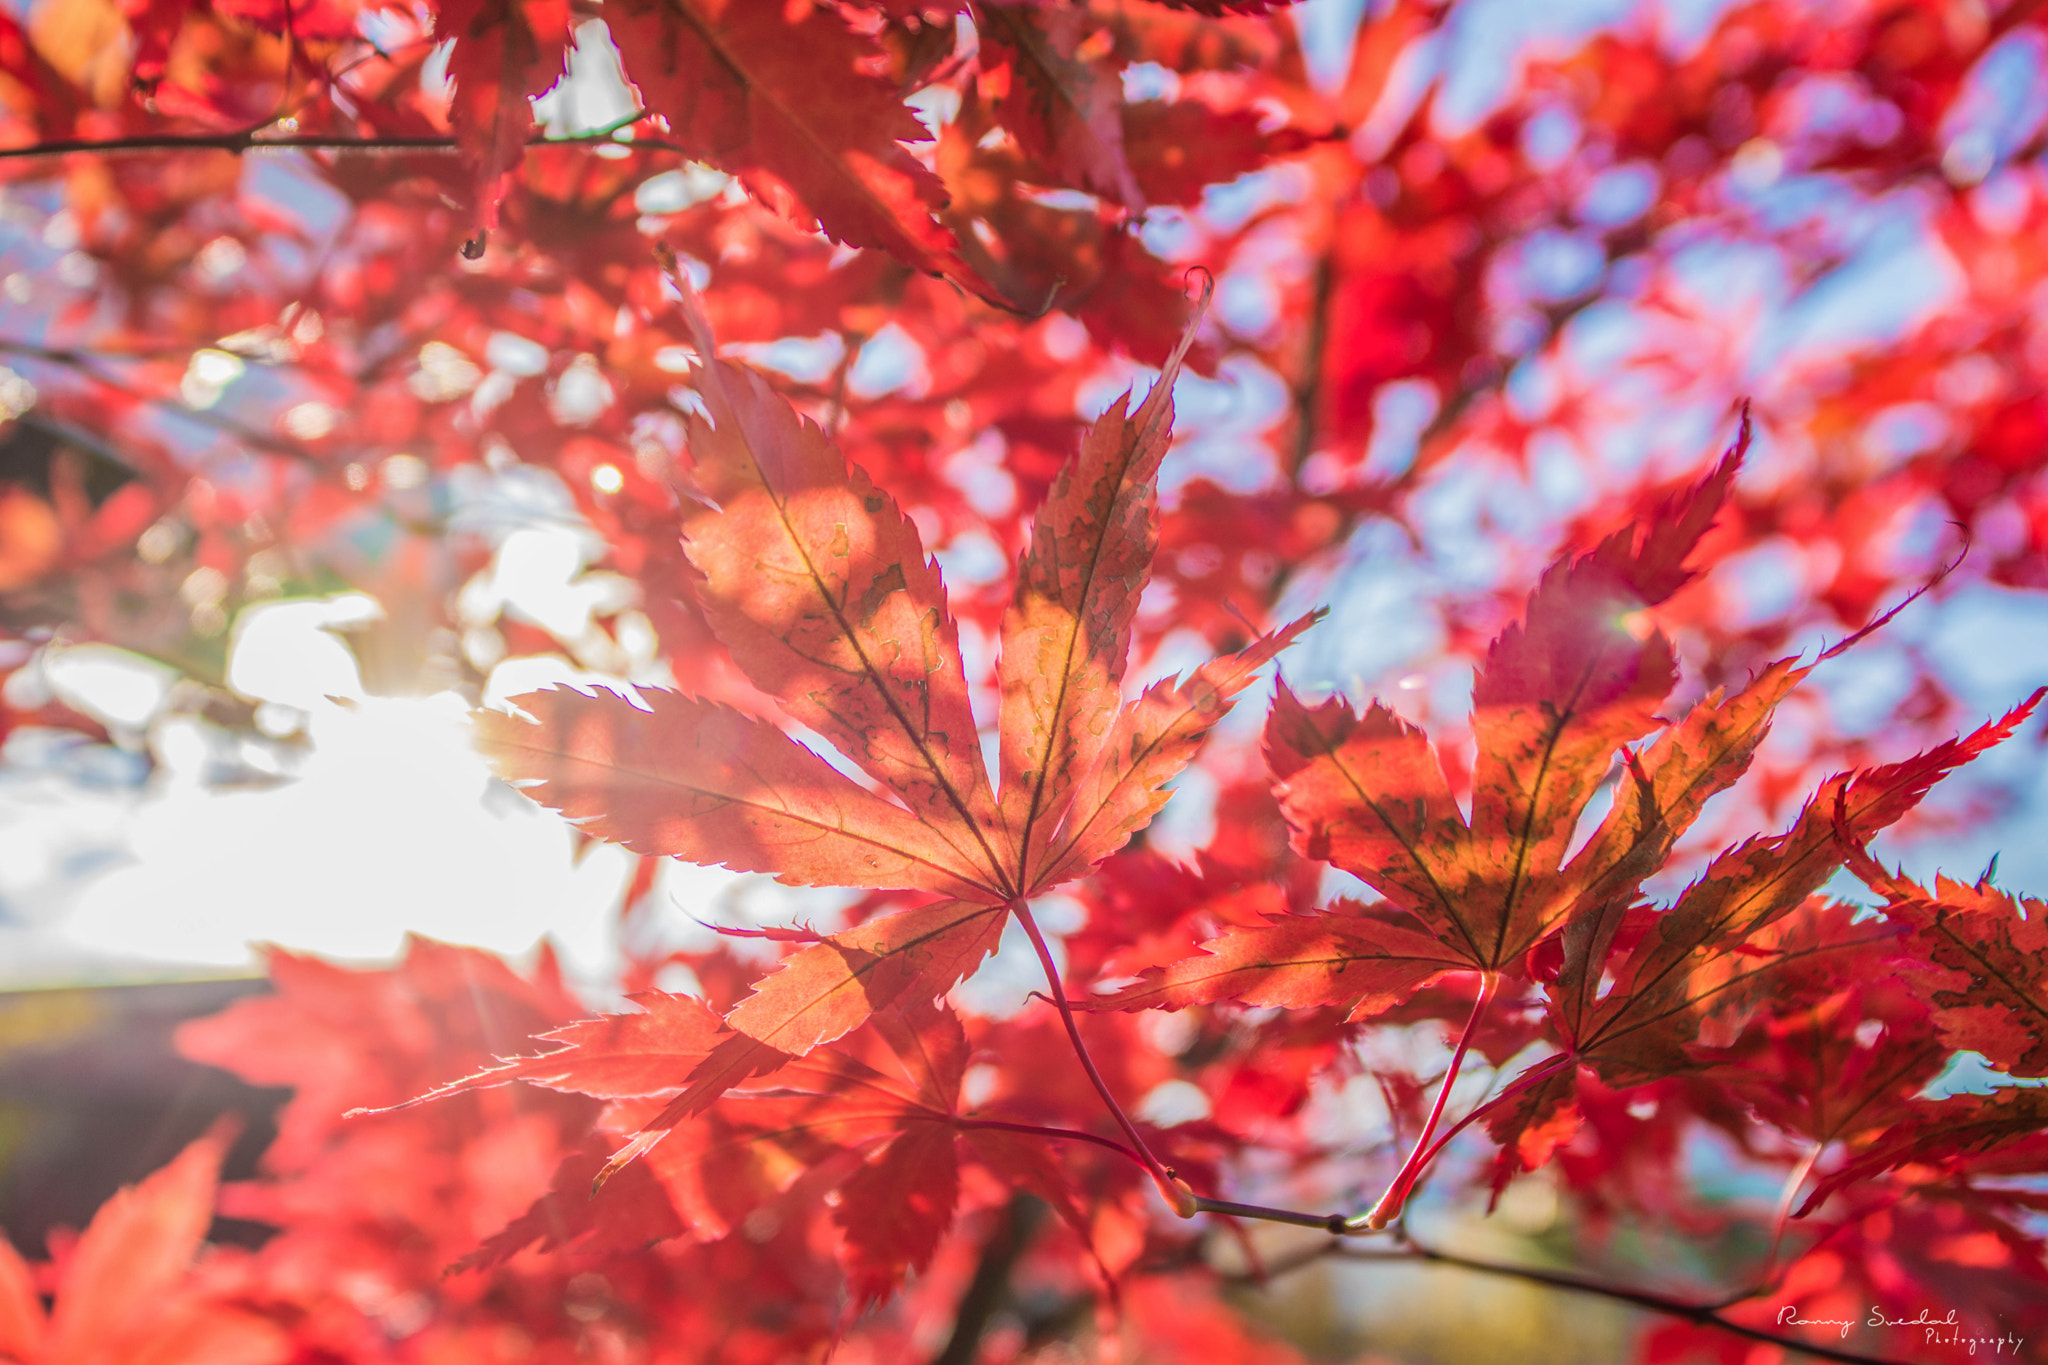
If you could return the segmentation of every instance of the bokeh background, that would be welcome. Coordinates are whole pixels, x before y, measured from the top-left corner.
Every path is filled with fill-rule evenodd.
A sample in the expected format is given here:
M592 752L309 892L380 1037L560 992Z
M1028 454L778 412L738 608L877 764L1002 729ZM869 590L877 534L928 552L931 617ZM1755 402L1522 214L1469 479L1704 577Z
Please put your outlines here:
M447 56L418 7L302 5L294 35L259 5L0 4L0 1173L0 1220L26 1246L165 1159L223 1108L276 1102L172 1057L169 1030L260 986L259 944L365 963L392 960L412 933L528 959L546 938L586 1002L615 1003L621 962L711 940L703 924L832 923L848 900L595 845L493 779L469 746L468 711L550 682L737 687L678 598L676 559L659 514L688 360L644 258L658 235L692 260L722 333L906 498L953 585L973 665L985 660L1023 518L1082 423L1155 366L1186 311L1184 271L1210 270L1217 290L1167 463L1165 580L1146 601L1140 686L1243 636L1240 620L1333 611L1283 667L1300 691L1386 697L1457 749L1475 655L1559 548L1584 543L1725 447L1746 399L1758 427L1718 566L1679 635L1692 697L1774 655L1831 644L1955 566L1884 629L1814 674L1744 783L1712 807L1697 846L1784 822L1814 773L1905 754L2002 711L2048 677L2048 34L2026 2L1638 3L1310 0L1263 17L1202 20L1135 1L1093 6L1121 46L1082 55L1117 80L1144 192L1048 183L978 201L974 79L927 65L912 103L942 138L928 150L999 285L1043 315L1009 315L763 208L731 171L654 147L605 25L578 12L566 78L534 102L542 131L483 254L459 157L193 147L20 156L49 141L322 132L336 88L391 112L365 136L446 130ZM1627 1310L1428 1269L1323 1267L1260 1299L1257 1311L1313 1352L1442 1361L1615 1359ZM2048 788L2039 722L1949 784L1880 851L1915 875L1976 876L1996 855L2002 886L2048 891ZM1227 832L1265 702L1255 689L1147 841L1182 858ZM1458 1233L1479 1250L1539 1243L1559 1216L1556 1195L1526 1181L1493 1221ZM1036 966L1010 942L964 993L983 1014L1021 1009ZM1473 1343L1464 1304L1518 1294L1515 1336ZM1331 1124L1379 1122L1364 1088L1318 1096ZM1946 1092L2001 1083L1965 1054L1936 1085ZM1221 123L1146 123L1127 111L1193 107ZM1146 1102L1161 1123L1203 1097L1165 1088ZM1079 905L1051 906L1049 928L1079 928Z

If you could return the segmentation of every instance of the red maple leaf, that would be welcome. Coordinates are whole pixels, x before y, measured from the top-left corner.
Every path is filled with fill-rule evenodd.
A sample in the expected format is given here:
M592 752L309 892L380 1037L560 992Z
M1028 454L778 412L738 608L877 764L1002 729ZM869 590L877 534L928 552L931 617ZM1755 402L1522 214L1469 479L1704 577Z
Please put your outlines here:
M533 124L531 99L552 87L564 75L569 34L569 7L565 0L450 0L436 15L435 36L453 40L446 69L453 86L450 120L473 173L476 223L484 231L496 226L506 175L520 165Z
M143 1360L170 1365L268 1365L291 1358L293 1344L280 1326L236 1303L225 1287L212 1287L193 1264L213 1217L217 1177L233 1132L218 1128L184 1148L169 1164L103 1203L64 1260L51 1309L45 1311L31 1271L5 1239L0 1237L0 1355L20 1365L120 1365Z
M789 217L812 220L837 242L883 249L914 268L944 276L1003 303L959 258L949 233L933 219L946 200L941 183L900 144L930 139L893 84L869 70L881 49L828 6L806 7L796 12L743 0L606 0L603 12L617 39L626 70L648 106L693 154L738 176L755 194Z
M871 786L854 783L772 725L680 696L657 696L642 708L611 692L534 694L517 700L530 719L486 713L478 720L483 746L501 774L594 832L638 849L778 873L788 881L924 890L948 897L870 921L791 954L724 1018L728 1032L677 1080L681 1092L647 1119L608 1170L632 1161L747 1079L772 1074L889 1008L926 1002L975 969L1014 912L1031 925L1024 901L1084 872L1150 821L1175 777L1256 670L1316 619L1312 615L1125 704L1120 689L1134 616L1157 541L1156 475L1169 442L1172 388L1192 327L1143 404L1105 412L1040 509L1001 631L1001 799L988 780L946 592L911 520L755 373L717 359L708 326L687 293L684 306L705 367L700 382L709 416L690 419L694 503L682 523L704 616L750 680L865 774Z
M1974 1051L2008 1074L2026 1077L2048 1076L2048 992L2041 977L2048 960L2048 903L1999 890L1986 878L1971 886L1938 875L1931 894L1887 871L1859 847L1851 856L1851 868L1885 896L1884 913L1907 930L1898 966L1916 993L1933 1010L1933 1019L1943 1041L1955 1049Z

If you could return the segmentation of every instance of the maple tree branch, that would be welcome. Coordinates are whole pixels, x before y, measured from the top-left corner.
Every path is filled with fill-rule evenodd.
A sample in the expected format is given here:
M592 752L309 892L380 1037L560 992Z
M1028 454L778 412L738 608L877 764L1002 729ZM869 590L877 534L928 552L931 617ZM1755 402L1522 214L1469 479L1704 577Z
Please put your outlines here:
M1380 1229L1352 1228L1343 1214L1322 1215L1217 1199L1196 1195L1195 1202L1198 1211L1298 1226L1318 1228L1338 1236L1371 1233Z
M931 1365L972 1365L986 1327L1008 1295L1010 1277L1046 1207L1033 1197L1019 1195L996 1212L996 1221L983 1246L973 1275L956 1308L954 1324L945 1346L932 1358Z
M298 443L262 431L210 410L194 407L173 397L149 392L106 370L94 352L65 348L52 348L13 338L0 338L0 354L9 354L75 370L95 383L140 403L144 403L229 435L254 449L303 462L325 470L331 463ZM126 355L115 353L114 359L128 359Z
M1327 249L1318 260L1314 281L1303 360L1292 395L1297 424L1291 454L1290 477L1299 485L1303 469L1314 450L1319 431L1317 410L1321 404L1322 376L1335 291L1336 272L1331 252Z
M51 157L77 153L112 154L164 151L213 150L240 153L264 150L314 150L408 152L459 152L459 141L451 135L388 135L368 137L325 134L263 135L277 124L273 121L232 132L212 134L148 134L98 139L63 139L0 149L0 160ZM648 115L641 109L629 117L590 131L563 136L535 135L527 140L526 146L597 144L665 150L689 156L688 147L657 138L618 142L614 135Z
M1334 300L1335 271L1327 253L1319 264L1308 324L1305 365L1291 392L1297 419L1291 457L1290 477L1299 490L1301 473L1319 435L1314 409L1322 400L1322 356L1328 345L1328 311ZM1426 456L1429 448L1441 441L1485 394L1501 387L1514 366L1499 357L1482 357L1495 361L1461 383L1415 437L1415 456L1407 468L1387 481L1388 489L1410 491L1434 462ZM1565 325L1599 299L1597 291L1589 291L1566 304L1543 310L1547 331L1528 353L1546 349ZM1283 597L1287 588L1315 555L1275 572L1268 584L1265 596L1269 608ZM1358 511L1344 509L1324 548L1342 548L1362 517ZM1611 271L1616 261L1610 258L1605 268ZM1408 532L1412 543L1415 533L1411 527Z
M1373 1224L1371 1214L1351 1218L1341 1214L1322 1214L1226 1200L1193 1194L1193 1211L1325 1230L1338 1237L1376 1235L1389 1231L1392 1215L1385 1223ZM1548 1078L1564 1065L1576 1060L1573 1054L1560 1053L1531 1066L1504 1089L1453 1123L1435 1143L1428 1143L1430 1128L1426 1127L1403 1171L1406 1179L1403 1198L1421 1174L1462 1130L1536 1082ZM1068 1130L970 1120L960 1122L980 1126L994 1126L1051 1137L1084 1140L1116 1150L1153 1171L1154 1167L1129 1148L1094 1135ZM1484 1009L1477 1001L1473 1017L1468 1020L1457 1058L1464 1056ZM1448 1076L1431 1119L1432 1128L1441 1114L1453 1074ZM1076 1046L1093 1079L1099 1080L1086 1053L1076 1037ZM1734 1303L1762 1291L1754 1289L1726 1302ZM1033 992L1058 1006L1064 1001Z
M1321 1257L1380 1262L1420 1261L1521 1280L1553 1288L1606 1298L1754 1341L1849 1365L1900 1365L1890 1359L1827 1346L1748 1326L1724 1317L1717 1304L1703 1304L1562 1272L1476 1259L1428 1247L1410 1240L1400 1248L1357 1248L1335 1241L1318 1249L1315 1257L1307 1257L1279 1268L1280 1273Z
M1386 1263L1415 1262L1439 1264L1608 1299L1667 1316L1679 1317L1707 1328L1848 1365L1901 1365L1895 1361L1812 1343L1727 1320L1721 1310L1763 1291L1759 1289L1726 1299L1701 1303L1586 1277L1536 1267L1481 1260L1430 1248L1405 1236L1398 1247L1358 1248L1333 1239L1249 1271L1223 1274L1220 1278L1231 1283L1259 1284L1327 1258Z
M1090 1081L1146 1167L1163 1197L1183 1217L1192 1217L1198 1211L1199 1199L1179 1184L1176 1177L1159 1162L1101 1076L1078 1029L1077 1023L1047 943L1027 904L1020 899L1011 904L1040 961L1050 989L1052 1001L1061 1018L1075 1052Z
M1434 1143L1428 1143L1430 1129L1426 1128L1403 1171L1407 1177L1405 1194L1435 1159L1460 1132L1530 1086L1553 1075L1560 1068L1577 1060L1574 1054L1560 1053L1536 1063L1496 1094L1453 1123ZM1340 1214L1322 1214L1194 1196L1195 1211L1327 1230L1334 1236L1368 1236L1390 1231L1391 1215L1385 1224L1373 1224L1371 1214L1350 1218ZM1458 1057L1464 1055L1483 1009L1475 1002L1474 1016L1468 1021ZM1439 1095L1431 1126L1439 1119L1452 1075ZM1725 1302L1732 1303L1755 1295L1758 1288Z
M1499 975L1490 971L1481 973L1481 987L1453 1054L1433 1107L1408 1159L1374 1207L1360 1219L1349 1222L1374 1230L1383 1229L1395 1218L1417 1178L1439 1148L1430 1147L1430 1141L1441 1118L1451 1090L1459 1075L1463 1061L1498 989Z

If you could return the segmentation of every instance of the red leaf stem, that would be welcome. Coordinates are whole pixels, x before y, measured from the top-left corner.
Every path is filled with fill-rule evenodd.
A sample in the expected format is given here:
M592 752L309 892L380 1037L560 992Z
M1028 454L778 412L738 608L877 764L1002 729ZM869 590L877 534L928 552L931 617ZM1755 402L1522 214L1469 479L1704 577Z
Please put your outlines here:
M1413 1184L1435 1152L1429 1145L1444 1110L1450 1092L1458 1077L1464 1059L1497 991L1499 980L1498 973L1481 973L1481 988L1457 1044L1430 1114L1407 1161L1391 1182L1386 1192L1364 1218L1363 1226L1375 1230L1385 1228L1398 1215Z
M1167 1203L1183 1218L1193 1217L1199 1210L1199 1199L1159 1162L1101 1076L1081 1036L1050 950L1026 903L1019 901L1011 903L1031 942L1043 968L1054 1003L1077 1056L1090 1081L1146 1167Z

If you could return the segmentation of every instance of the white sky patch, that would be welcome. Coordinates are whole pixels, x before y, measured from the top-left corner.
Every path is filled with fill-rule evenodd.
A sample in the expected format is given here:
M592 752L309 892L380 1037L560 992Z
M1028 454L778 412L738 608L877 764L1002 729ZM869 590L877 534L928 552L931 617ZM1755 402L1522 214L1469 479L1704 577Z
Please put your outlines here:
M588 631L596 613L615 610L633 601L633 585L616 575L583 573L591 546L580 529L563 526L540 526L515 530L500 544L490 567L464 587L458 601L458 612L466 623L488 622L505 609L562 639L574 640Z
M697 203L714 198L725 190L731 182L730 177L700 163L688 163L680 168L662 172L643 181L635 191L635 205L640 213L649 215L677 213Z
M330 598L263 603L244 609L235 621L226 680L231 689L246 697L309 712L329 706L329 697L355 701L365 695L354 653L334 632L368 624L383 617L383 608L367 595L352 593Z
M857 396L871 399L900 390L908 397L917 398L930 390L931 376L923 348L900 327L892 322L884 325L863 346L848 375L846 388Z
M976 972L953 988L951 998L965 1011L991 1018L1011 1018L1032 1004L1032 992L1045 992L1044 971L1021 923L1013 917L1006 923L997 951L984 961ZM1063 936L1084 926L1088 912L1080 903L1065 895L1053 894L1033 899L1032 911L1048 941L1048 948L1057 966L1064 972L1066 957Z
M560 424L573 426L589 425L614 402L615 394L594 356L584 353L578 356L556 381L549 400L550 412Z
M227 683L266 710L289 711L310 744L281 785L265 789L206 786L204 750L218 728L178 710L170 671L146 658L96 644L50 651L10 689L38 688L103 719L160 758L150 782L95 774L123 750L57 742L34 764L37 731L10 742L0 812L10 814L0 846L10 871L0 879L0 982L17 985L256 969L255 943L349 959L389 959L411 932L517 955L552 937L574 976L598 984L613 975L618 900L631 869L631 855L604 843L583 848L561 819L495 780L473 747L467 702L452 692L417 699L369 696L343 632L378 618L382 607L361 593L263 604L241 613L231 643ZM498 602L551 616L547 602L524 602L522 577L566 590L583 562L574 551L551 558L558 574L510 575ZM608 681L558 658L533 662L517 691L548 681ZM733 879L724 871L691 869L689 900L700 901ZM500 547L522 558L517 532Z
M951 997L963 1010L986 1017L1001 1019L1013 1017L1031 1004L1030 993L1045 988L1043 972L1026 932L1013 918L1005 927L997 951L981 963L976 973L952 988ZM1064 965L1064 947L1056 940L1049 944L1056 961Z
M1366 0L1304 0L1291 11L1299 33L1304 62L1312 82L1320 89L1333 92L1339 89L1347 76L1353 53L1355 30L1366 9Z
M549 363L549 351L539 343L516 333L501 330L492 333L485 343L485 358L493 368L515 376L527 377L544 373Z
M572 136L612 125L634 113L639 106L623 72L622 59L604 22L593 19L576 26L568 55L566 75L533 103L534 114L552 137Z
M1187 1080L1169 1079L1158 1084L1142 1098L1136 1110L1137 1119L1163 1127L1170 1127L1207 1118L1211 1115L1211 1106L1207 1094Z
M559 818L493 784L470 744L464 703L450 693L424 699L369 698L352 710L330 707L313 715L314 752L298 781L271 791L173 790L139 808L126 834L132 863L90 884L60 928L63 939L96 955L219 968L254 965L250 944L264 941L345 959L384 958L398 952L408 931L517 954L551 934L578 975L603 974L615 904L629 870L627 854L602 845L572 863L572 835Z
M176 671L154 660L109 645L90 643L46 650L39 662L40 681L47 695L86 714L116 732L139 730L152 720L166 701L177 677ZM26 705L36 704L36 698L26 692L37 684L25 680L18 690L10 688L10 700Z

